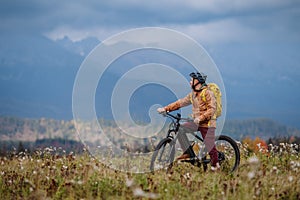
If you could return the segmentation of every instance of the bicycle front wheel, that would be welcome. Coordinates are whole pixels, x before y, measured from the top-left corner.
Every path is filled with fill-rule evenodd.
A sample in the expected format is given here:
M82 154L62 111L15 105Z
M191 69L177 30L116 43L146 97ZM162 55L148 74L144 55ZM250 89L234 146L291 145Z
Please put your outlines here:
M164 169L168 171L170 169L171 169L174 159L175 155L175 146L173 140L170 138L164 138L164 139L160 141L155 150L152 156L150 167L151 172L152 171L160 169Z
M240 162L240 152L236 142L231 138L227 136L223 135L219 135L221 136L217 137L215 142L216 148L218 152L218 157L221 168L221 170L225 172L230 173L234 172L238 167Z

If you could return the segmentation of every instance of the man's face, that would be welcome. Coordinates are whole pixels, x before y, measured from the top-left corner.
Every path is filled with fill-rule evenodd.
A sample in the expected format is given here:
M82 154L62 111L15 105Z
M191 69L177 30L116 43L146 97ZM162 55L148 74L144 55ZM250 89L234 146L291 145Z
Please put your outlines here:
M198 84L200 82L197 79L194 79L192 78L190 79L190 86L191 86L191 88L193 89L192 87L193 85L196 85L196 88L195 89L200 89L201 88L201 84ZM198 85L197 85L198 84Z

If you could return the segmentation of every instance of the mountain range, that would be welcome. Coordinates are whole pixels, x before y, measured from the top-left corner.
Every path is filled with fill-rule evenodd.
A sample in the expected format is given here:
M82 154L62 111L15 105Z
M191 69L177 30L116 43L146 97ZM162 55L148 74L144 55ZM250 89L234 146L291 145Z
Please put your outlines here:
M25 35L21 33L8 34L3 32L0 36L0 116L14 116L30 118L42 118L40 117L68 120L72 119L72 92L76 74L85 58L93 48L101 42L96 38L88 38L75 42L66 37L55 41L38 34L31 34ZM295 45L290 48L281 43L265 45L255 44L251 46L244 46L240 44L203 45L218 66L223 78L226 90L227 104L227 119L269 118L291 126L299 128L300 111L300 93L296 92L300 86L298 64L294 62L298 57L297 53L300 49ZM166 88L150 85L146 90L140 89L141 95L136 98L136 106L130 104L132 115L139 119L148 117L148 108L155 103L166 104L176 99ZM96 99L101 99L101 103L96 104L96 109L101 111L98 117L112 117L108 107L112 86L121 76L117 67L127 62L128 67L133 63L148 63L148 59L140 55L141 61L132 54L128 59L120 60L124 63L117 63L99 83L103 90L97 92ZM157 62L178 65L185 64L160 56L154 52ZM189 68L183 68L182 73Z

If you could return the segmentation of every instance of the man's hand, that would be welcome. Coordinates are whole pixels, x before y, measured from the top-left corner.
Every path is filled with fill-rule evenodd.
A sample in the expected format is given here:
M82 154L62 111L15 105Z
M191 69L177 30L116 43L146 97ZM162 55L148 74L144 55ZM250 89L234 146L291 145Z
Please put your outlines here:
M159 114L166 114L166 112L165 108L161 107L163 108L158 108L157 111Z
M201 116L194 119L194 123L198 125L199 125L199 123L205 120L202 114Z
M200 118L195 118L194 121L195 124L199 125L200 122Z

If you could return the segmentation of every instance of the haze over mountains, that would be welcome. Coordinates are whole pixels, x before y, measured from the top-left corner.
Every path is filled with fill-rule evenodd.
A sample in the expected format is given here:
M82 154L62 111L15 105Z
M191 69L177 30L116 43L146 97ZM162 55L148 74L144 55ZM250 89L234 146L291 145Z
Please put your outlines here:
M10 34L6 33L0 35L0 115L5 116L15 116L31 118L38 118L42 117L68 120L72 118L72 90L77 71L86 56L100 41L95 38L88 38L75 42L66 37L62 39L54 41L42 35L36 34ZM247 46L236 43L218 45L203 45L219 68L224 81L227 97L227 118L232 119L239 119L263 117L272 119L288 125L300 128L300 103L300 95L299 91L300 81L299 58L298 54L300 50L300 46L281 43L264 45L256 43ZM141 89L136 101L137 105L131 107L132 116L147 116L149 107L156 103L165 104L174 100L174 95L170 94L166 89L153 85L145 90ZM120 76L118 72L118 64L100 83L106 87L96 95L96 99L101 99L103 94L109 93L112 86L110 81L116 81ZM104 97L106 104L96 104L96 109L101 110L99 117L105 117L109 111L106 105L110 95ZM146 58L139 60L133 55L126 60L128 67L131 63L148 62ZM166 62L165 57L157 57L157 62ZM177 63L173 60L169 64L179 65L185 63ZM163 93L168 93L162 97L158 95Z

